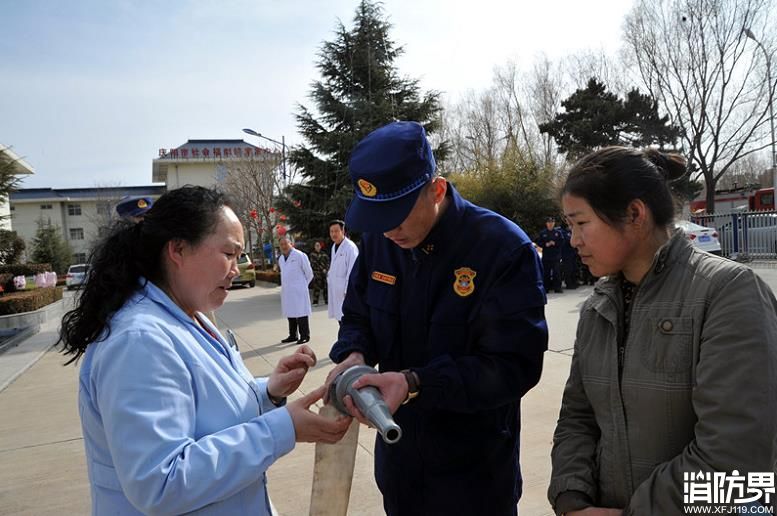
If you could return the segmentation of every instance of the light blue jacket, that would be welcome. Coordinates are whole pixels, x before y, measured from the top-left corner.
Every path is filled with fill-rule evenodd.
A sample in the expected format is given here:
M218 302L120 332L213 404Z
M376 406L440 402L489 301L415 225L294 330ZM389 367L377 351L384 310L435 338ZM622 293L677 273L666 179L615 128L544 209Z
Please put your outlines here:
M215 515L270 515L265 472L271 464L294 447L296 435L287 408L275 409L266 394L266 380L255 380L244 365L239 353L233 350L203 314L198 317L216 338L196 324L161 290L149 282L134 295L111 319L109 338L88 346L80 372L79 404L92 498L92 513L96 515L176 514L189 513Z

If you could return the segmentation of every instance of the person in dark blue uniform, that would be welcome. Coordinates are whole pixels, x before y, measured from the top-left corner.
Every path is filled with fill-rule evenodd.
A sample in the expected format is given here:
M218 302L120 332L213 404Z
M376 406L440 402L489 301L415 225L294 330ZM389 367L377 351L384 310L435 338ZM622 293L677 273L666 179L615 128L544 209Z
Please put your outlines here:
M361 250L349 280L338 338L329 355L337 365L326 378L329 384L340 371L357 364L379 365L380 374L365 375L354 384L357 389L370 384L379 389L404 434L399 442L390 445L377 438L375 448L375 473L387 515L515 515L522 488L519 460L520 398L539 381L548 337L544 311L545 300L539 260L527 235L513 222L464 200L453 186L435 174L435 162L423 127L415 122L394 122L367 135L353 150L349 169L356 193L345 218L349 226L364 233ZM347 397L350 413L367 422Z
M560 229L555 227L555 217L548 217L545 222L546 228L541 231L535 242L542 250L542 264L544 272L543 281L546 292L553 290L558 293L563 292L561 285L561 252L564 241L564 237Z
M579 285L578 281L579 275L579 258L577 250L571 244L571 231L567 228L560 228L564 239L561 252L562 268L565 288L570 289L577 289Z
M144 218L146 212L150 210L153 204L153 198L144 196L125 196L116 204L116 211L119 217L123 218L132 222L138 222Z

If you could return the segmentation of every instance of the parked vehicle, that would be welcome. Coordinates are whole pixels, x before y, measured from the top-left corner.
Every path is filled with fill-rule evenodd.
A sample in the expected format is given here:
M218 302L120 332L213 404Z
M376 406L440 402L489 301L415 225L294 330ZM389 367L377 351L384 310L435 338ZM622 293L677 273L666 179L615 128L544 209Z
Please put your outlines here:
M774 187L762 188L758 185L747 186L729 189L717 190L715 194L715 213L726 212L739 209L752 211L775 210L774 197ZM706 195L703 191L697 198L690 203L690 210L695 213L706 211Z
M89 268L89 264L77 264L75 265L71 265L68 270L66 276L66 288L70 290L78 288L84 285L86 281Z
M239 285L247 285L253 288L256 284L256 275L255 266L246 253L242 253L238 259L238 267L240 271L240 275L234 278L232 282L232 286Z
M681 228L692 243L701 250L717 255L721 255L721 245L719 239L719 235L716 229L702 226L686 220L680 220L675 223L676 227Z

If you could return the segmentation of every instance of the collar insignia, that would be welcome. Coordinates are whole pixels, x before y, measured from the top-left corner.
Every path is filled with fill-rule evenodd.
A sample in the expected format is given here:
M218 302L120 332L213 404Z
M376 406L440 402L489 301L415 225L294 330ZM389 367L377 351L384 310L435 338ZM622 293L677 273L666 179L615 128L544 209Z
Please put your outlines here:
M473 270L467 267L464 267L454 270L455 280L453 284L453 289L456 294L462 297L466 297L473 293L475 288L474 279L477 273Z

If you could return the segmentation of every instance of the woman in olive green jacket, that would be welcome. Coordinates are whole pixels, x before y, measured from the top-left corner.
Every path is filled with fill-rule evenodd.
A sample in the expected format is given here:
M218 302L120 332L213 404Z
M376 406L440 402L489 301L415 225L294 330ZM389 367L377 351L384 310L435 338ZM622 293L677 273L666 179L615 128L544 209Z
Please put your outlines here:
M689 485L684 473L737 472L746 479L750 473L774 473L777 424L777 303L769 287L749 268L693 248L681 230L672 230L675 209L667 182L686 172L682 157L613 146L588 155L573 167L562 192L562 205L572 231L572 244L595 276L603 276L581 310L571 368L554 437L549 499L558 515L685 515Z

